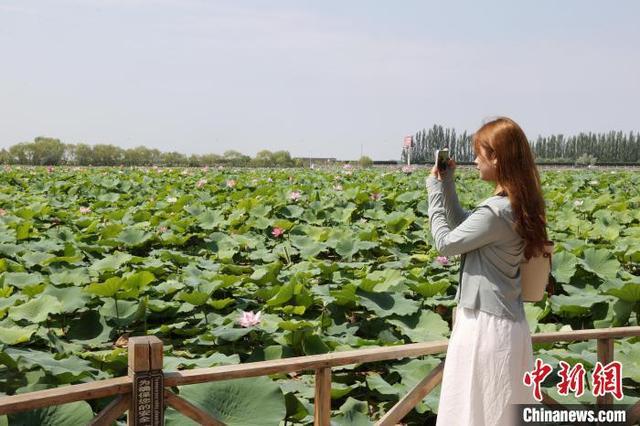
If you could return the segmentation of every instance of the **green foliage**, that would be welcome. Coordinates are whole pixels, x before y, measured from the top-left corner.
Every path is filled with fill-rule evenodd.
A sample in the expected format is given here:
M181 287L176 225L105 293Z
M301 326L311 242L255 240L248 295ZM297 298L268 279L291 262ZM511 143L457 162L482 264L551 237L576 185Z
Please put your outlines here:
M13 426L27 426L36 425L49 426L68 425L87 424L92 420L93 414L90 405L83 401L56 406L8 415L8 425Z
M231 426L260 425L268 426L276 424L285 417L286 410L284 396L279 386L267 377L256 377L254 378L238 379L227 381L206 383L180 387L180 396L186 399L199 408L213 416L225 424ZM166 416L166 426L177 425L193 425L198 424L172 409L168 409Z
M575 159L575 163L576 165L585 166L589 165L594 166L597 162L597 158L591 154L587 154L585 153Z
M454 257L444 266L435 260L438 254L432 246L425 206L424 169L408 175L398 170L358 169L276 170L116 168L96 169L10 167L0 175L0 315L0 367L6 379L0 380L0 391L6 394L126 374L126 351L113 345L122 334L159 336L166 344L166 369L206 367L370 347L447 339L451 332L451 308L458 284L459 260ZM552 273L556 281L556 294L542 302L525 306L531 331L637 325L640 311L640 175L631 172L597 173L585 169L574 172L547 172L542 174L550 236L556 243ZM440 361L435 357L334 369L333 417L344 424L367 424L375 419ZM295 378L273 377L259 379L268 405L243 387L230 388L224 383L182 389L180 394L232 423L246 422L240 406L230 400L220 407L211 402L235 389L252 396L249 413L263 409L270 423L308 424L312 421L313 375L301 374ZM490 195L491 188L461 168L456 179L460 201L467 210ZM628 387L640 386L636 357L640 343L628 338L616 343ZM563 357L592 359L596 349L560 344L543 355L557 361ZM405 421L421 425L437 408L437 390L419 403ZM261 311L259 321L240 323L242 313ZM229 152L225 158L239 160L239 153Z
M581 133L567 137L563 135L540 136L535 140L528 141L538 164L552 162L581 165L594 165L598 162L613 163L640 163L640 133L634 133L624 134L620 131L612 131L605 133ZM465 132L458 135L454 129L444 128L440 125L435 125L428 129L418 130L414 136L415 145L411 150L411 164L428 163L433 164L434 154L437 149L448 147L452 158L460 162L471 162L474 158L470 135ZM403 149L401 155L401 162L405 163L410 151Z
M89 145L85 144L63 144L60 140L46 137L38 137L32 142L25 142L13 145L7 149L0 150L0 164L37 165L55 166L64 165L89 166L145 166L190 167L217 166L225 165L230 166L287 167L300 166L291 156L289 152L282 150L274 152L266 150L260 151L254 159L235 150L228 150L222 155L213 154L193 155L189 156L175 151L171 152L162 152L157 149L152 149L142 146L126 149L108 144Z
M370 157L366 156L362 156L358 161L358 164L362 167L364 168L369 167L373 165L373 161Z

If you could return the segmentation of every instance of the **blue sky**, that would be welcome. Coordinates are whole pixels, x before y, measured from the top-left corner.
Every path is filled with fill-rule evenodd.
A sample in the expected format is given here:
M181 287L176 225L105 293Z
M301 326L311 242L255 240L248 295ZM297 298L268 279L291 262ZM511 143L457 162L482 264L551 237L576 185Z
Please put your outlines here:
M232 148L253 156L259 149L289 150L292 155L357 159L361 151L375 159L398 159L403 136L436 123L472 132L490 116L507 115L519 122L530 138L555 133L573 134L582 131L640 131L640 2L634 0L602 1L577 0L432 2L428 1L332 1L77 0L58 1L0 0L0 146L5 147L43 135L61 138L66 143L109 143L125 147L140 145L189 153L222 152Z

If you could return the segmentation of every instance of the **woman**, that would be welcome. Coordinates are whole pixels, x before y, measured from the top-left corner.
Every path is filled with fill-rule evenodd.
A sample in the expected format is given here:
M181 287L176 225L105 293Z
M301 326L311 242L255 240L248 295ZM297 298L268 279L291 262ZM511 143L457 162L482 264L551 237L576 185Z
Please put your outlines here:
M523 259L541 254L547 240L544 204L539 176L527 138L521 128L512 119L500 117L483 125L471 138L481 179L495 183L495 193L471 212L462 209L457 198L454 181L455 162L450 160L446 171L439 171L435 165L427 179L430 225L436 248L443 256L461 255L461 273L456 299L458 306L444 367L437 424L449 426L460 425L491 426L516 424L515 409L511 404L520 403L535 404L531 389L524 386L522 379L525 372L533 369L533 357L530 334L521 297L519 266Z

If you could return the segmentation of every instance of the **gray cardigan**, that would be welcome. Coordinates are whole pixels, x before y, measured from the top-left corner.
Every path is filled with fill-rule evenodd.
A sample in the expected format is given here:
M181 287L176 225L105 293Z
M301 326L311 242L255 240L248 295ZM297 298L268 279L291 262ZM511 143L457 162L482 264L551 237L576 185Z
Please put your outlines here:
M455 298L459 305L519 321L524 318L524 309L521 295L520 274L519 266L524 257L524 240L516 233L510 202L507 196L492 196L481 203L471 212L465 211L459 203L453 178L449 172L442 182L430 175L426 182L428 191L430 227L438 252L445 256L462 254L461 275Z

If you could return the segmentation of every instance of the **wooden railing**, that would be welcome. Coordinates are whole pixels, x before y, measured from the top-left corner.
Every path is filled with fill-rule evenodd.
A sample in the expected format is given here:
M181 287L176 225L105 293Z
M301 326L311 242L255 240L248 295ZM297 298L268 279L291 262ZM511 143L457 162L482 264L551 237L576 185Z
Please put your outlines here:
M3 397L0 400L0 415L72 402L114 396L118 396L94 418L90 425L109 425L128 410L128 425L159 425L164 423L164 405L170 406L199 423L206 425L225 425L221 421L171 391L169 387L207 382L301 371L315 371L315 425L328 426L330 422L331 404L331 367L437 354L446 352L448 341L441 341L362 349L311 356L297 357L268 361L171 372L162 372L163 343L155 336L132 337L129 341L129 376ZM603 329L578 330L563 332L539 333L532 336L532 343L549 343L597 339L597 359L605 365L613 360L613 343L615 338L640 336L640 326ZM444 361L434 369L375 424L382 426L395 425L411 411L442 379ZM640 402L627 409L627 424L631 425L640 420ZM612 394L596 398L599 406L613 403ZM544 405L562 406L545 393L543 400Z

